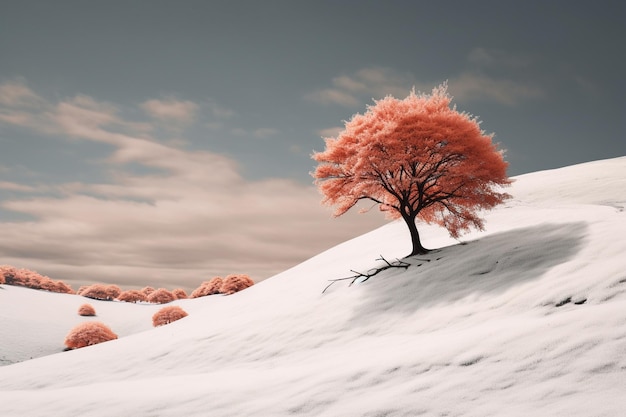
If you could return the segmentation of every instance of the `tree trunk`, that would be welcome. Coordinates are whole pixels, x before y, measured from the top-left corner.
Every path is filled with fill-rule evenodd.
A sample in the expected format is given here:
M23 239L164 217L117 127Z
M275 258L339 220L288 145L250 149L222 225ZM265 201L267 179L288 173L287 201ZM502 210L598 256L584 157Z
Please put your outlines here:
M412 245L412 252L407 256L421 255L425 254L429 252L429 250L423 247L420 240L420 236L415 222L415 217L407 216L403 216L403 220L404 219L409 229L411 237Z

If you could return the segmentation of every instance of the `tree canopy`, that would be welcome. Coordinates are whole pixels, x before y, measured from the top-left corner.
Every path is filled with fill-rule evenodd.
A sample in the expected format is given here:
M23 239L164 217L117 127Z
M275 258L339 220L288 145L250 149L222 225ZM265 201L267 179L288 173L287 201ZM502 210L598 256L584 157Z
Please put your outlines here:
M503 157L503 153L492 140L494 135L482 132L478 119L467 113L457 111L451 102L446 83L432 89L432 94L419 94L413 91L403 100L388 96L373 103L365 113L354 115L336 138L325 138L326 149L311 156L320 164L312 174L323 197L323 203L336 207L335 216L341 216L363 199L372 201L392 219L402 218L409 226L413 247L411 255L426 253L427 249L422 246L415 220L444 226L455 239L472 227L483 230L484 225L479 211L492 208L510 197L501 188L511 183L506 174L507 163Z

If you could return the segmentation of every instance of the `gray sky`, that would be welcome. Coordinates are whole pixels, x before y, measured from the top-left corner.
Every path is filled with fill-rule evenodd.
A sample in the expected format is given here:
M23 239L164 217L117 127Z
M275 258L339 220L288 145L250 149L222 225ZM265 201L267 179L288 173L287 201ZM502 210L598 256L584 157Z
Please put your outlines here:
M511 175L625 155L624 122L626 10L622 1L136 1L0 1L0 263L29 268L76 286L91 282L109 282L128 287L148 285L192 288L215 275L247 273L258 282L332 246L384 223L378 212L331 220L329 211L321 207L309 173L315 166L309 154L323 149L322 136L333 136L347 119L387 93L404 98L412 87L427 92L446 80L457 107L481 118L483 127L506 149Z

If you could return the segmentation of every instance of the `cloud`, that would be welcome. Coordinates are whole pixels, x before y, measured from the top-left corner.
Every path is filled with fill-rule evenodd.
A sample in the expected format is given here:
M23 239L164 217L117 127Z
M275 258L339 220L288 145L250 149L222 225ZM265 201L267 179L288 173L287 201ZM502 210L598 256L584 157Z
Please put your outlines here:
M344 128L340 126L336 126L338 127L333 127L320 130L318 133L322 138L336 138L339 134Z
M498 104L515 105L525 101L544 97L544 90L537 85L523 81L524 71L533 64L529 57L511 54L504 51L481 48L473 48L468 55L466 65L461 71L447 78L450 93L459 101L490 101ZM303 96L307 100L326 105L333 104L349 107L356 107L371 103L371 99L380 99L388 95L400 98L405 98L414 87L417 91L428 92L446 79L427 82L418 80L413 74L383 67L368 67L359 70L352 74L342 74L332 79L330 87L311 92Z
M182 101L171 98L167 98L165 99L154 99L148 100L141 104L141 108L152 118L168 123L175 123L181 125L186 125L191 124L194 120L199 108L196 103L189 101Z
M162 143L149 135L150 130L129 119L121 107L82 95L54 102L38 98L38 105L25 112L26 117L38 122L34 125L20 125L42 136L42 140L50 140L46 135L59 137L58 147L71 147L78 141L95 141L111 145L108 154L98 165L106 179L91 183L85 180L46 185L46 194L39 193L31 185L17 181L0 183L0 189L19 192L0 202L0 208L27 215L28 221L0 221L0 251L3 263L32 269L77 286L96 281L115 283L126 288L146 285L193 288L215 275L247 273L256 280L264 279L304 260L333 245L372 229L385 221L379 216L349 214L345 219L331 219L330 211L320 207L320 197L314 187L283 179L249 180L243 179L237 161L213 152L193 150ZM274 134L274 129L264 128L253 132L260 136ZM71 142L60 138L71 137Z
M336 104L349 107L363 106L365 96L367 100L376 99L381 99L388 95L392 95L398 97L404 97L408 95L412 87L418 83L410 73L402 73L390 68L378 67L362 68L351 75L343 75L333 78L332 83L332 87L323 89L306 94L304 99L322 104Z
M11 107L23 107L28 108L35 107L41 104L42 99L28 87L26 85L22 79L11 81L0 84L0 105Z
M35 187L30 186L8 181L0 181L0 190L16 191L21 192L33 192L37 191L37 188Z
M492 78L481 74L469 73L465 73L448 81L450 95L454 96L455 100L466 102L469 101L489 101L505 105L513 106L527 100L536 99L540 98L544 96L543 90L535 86L530 84L512 80Z

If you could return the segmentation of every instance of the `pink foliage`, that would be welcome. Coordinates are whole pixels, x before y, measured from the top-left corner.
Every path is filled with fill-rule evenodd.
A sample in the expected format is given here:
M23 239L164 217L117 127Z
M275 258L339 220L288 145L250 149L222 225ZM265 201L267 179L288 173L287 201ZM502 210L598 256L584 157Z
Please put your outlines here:
M180 319L188 315L181 307L177 306L169 306L161 309L156 313L152 317L153 322L153 326L156 327L168 324L172 322Z
M154 288L150 286L147 286L142 289L139 291L143 292L146 297L152 293L156 290Z
M4 282L8 285L20 285L21 279L18 278L19 273L18 269L12 266L8 265L0 265L0 275L4 277Z
M74 327L68 334L65 339L65 345L71 349L75 349L93 345L119 338L109 327L100 322L85 322Z
M163 304L168 303L175 300L177 298L170 291L164 288L159 288L153 292L147 297L147 301L151 303Z
M0 268L0 275L3 282L8 285L20 286L53 292L74 294L74 292L70 286L61 281L55 281L48 277L27 269L18 269L9 265L2 265Z
M6 280L5 282L5 278L4 275L0 273L0 285L3 284L5 284Z
M200 286L193 291L190 298L197 298L206 296L210 295L219 294L223 282L223 278L217 276L208 281L203 282Z
M108 301L112 300L118 296L121 291L118 286L113 285L93 284L80 291L79 295L89 298L100 300L104 300Z
M120 295L122 291L119 286L115 285L108 285L106 288L106 292L108 296L108 299L111 300L115 299Z
M128 290L120 293L117 298L119 301L135 303L138 302L142 302L147 301L147 299L146 295L142 292L138 290Z
M89 304L84 304L79 307L78 314L81 316L95 316L96 314L95 310L93 306Z
M187 299L188 297L188 296L185 290L181 288L177 288L173 290L172 289L172 293L176 298L177 299Z
M254 285L254 281L247 275L243 274L232 274L234 275L229 275L224 279L222 284L220 288L220 293L228 295L235 293Z
M336 206L335 216L341 216L362 200L371 200L392 219L403 218L411 233L414 254L428 252L421 245L415 222L418 218L424 222L443 226L455 238L472 227L482 230L483 224L480 213L501 203L511 196L501 192L501 187L510 184L506 172L507 166L502 153L492 141L492 136L483 132L477 119L466 113L459 112L451 104L451 98L447 93L447 84L434 88L431 95L413 92L402 101L390 96L378 101L363 114L356 114L345 125L345 129L335 138L326 138L326 151L313 154L313 158L320 163L313 174L325 204Z

